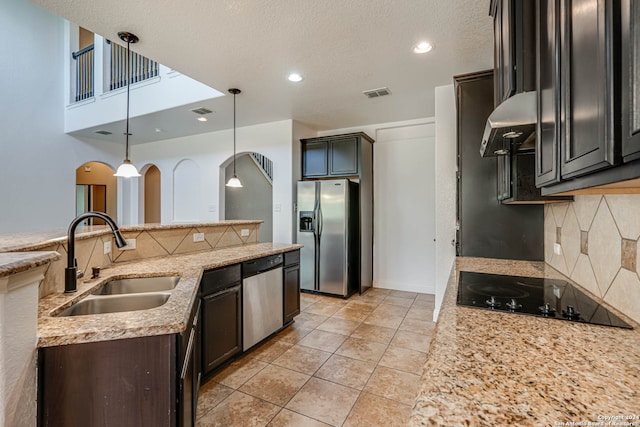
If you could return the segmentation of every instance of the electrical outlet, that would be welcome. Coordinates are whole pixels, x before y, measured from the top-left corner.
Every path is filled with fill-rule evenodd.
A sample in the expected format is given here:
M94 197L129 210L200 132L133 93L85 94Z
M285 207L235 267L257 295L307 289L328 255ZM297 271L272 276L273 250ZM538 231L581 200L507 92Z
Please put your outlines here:
M553 246L554 254L559 255L561 255L561 245L557 243L554 243L554 248Z
M194 233L193 236L193 242L202 242L205 240L204 233Z
M103 252L106 256L106 254L110 254L112 250L111 241L105 241L103 245Z
M248 229L241 229L241 237L246 237L250 235L250 230Z
M136 239L134 238L132 239L125 239L127 243L125 247L123 247L119 249L123 251L130 250L135 250L136 248Z

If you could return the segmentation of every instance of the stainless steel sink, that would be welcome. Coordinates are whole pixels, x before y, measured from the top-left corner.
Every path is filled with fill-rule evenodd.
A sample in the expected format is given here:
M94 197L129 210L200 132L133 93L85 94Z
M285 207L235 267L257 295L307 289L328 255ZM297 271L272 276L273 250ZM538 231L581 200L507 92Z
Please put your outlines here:
M92 295L112 295L121 294L142 293L166 291L170 291L175 288L181 276L159 276L157 277L140 277L120 279L109 281L103 286L92 292Z
M58 317L85 315L144 310L158 307L166 303L172 293L168 292L150 292L149 293L122 295L110 295L94 296L90 295L58 314Z

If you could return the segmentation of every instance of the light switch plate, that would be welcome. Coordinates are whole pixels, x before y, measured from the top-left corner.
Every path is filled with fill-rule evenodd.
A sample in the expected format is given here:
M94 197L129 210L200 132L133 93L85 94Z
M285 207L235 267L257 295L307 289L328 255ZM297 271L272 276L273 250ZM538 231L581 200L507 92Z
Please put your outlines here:
M215 204L209 204L208 207L208 212L216 212L217 210L217 208Z
M554 243L554 254L559 255L561 254L561 245L557 243Z
M248 229L241 229L241 237L245 237L249 236L250 232L250 230Z
M205 240L204 233L194 233L193 236L193 241L196 242L202 242Z
M105 241L103 245L103 252L106 256L106 254L110 254L112 250L111 241Z
M273 206L274 213L275 212L281 212L282 208L282 205L279 203L275 203Z
M135 250L136 248L136 239L134 238L132 239L125 239L127 243L127 245L121 248L119 249L123 251L130 250Z

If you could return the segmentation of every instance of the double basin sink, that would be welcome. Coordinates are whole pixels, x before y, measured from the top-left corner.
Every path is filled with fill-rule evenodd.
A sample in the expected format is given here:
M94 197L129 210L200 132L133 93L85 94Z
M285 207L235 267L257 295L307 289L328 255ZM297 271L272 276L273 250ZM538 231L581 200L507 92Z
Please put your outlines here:
M156 277L140 277L112 280L106 283L86 297L74 304L57 315L59 317L98 314L144 310L158 307L166 303L171 295L171 291L177 286L180 276L160 276Z

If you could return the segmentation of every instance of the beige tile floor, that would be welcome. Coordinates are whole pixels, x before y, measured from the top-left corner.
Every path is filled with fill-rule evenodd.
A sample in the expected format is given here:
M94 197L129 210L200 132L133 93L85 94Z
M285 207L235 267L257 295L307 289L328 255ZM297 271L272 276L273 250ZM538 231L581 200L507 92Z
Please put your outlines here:
M231 427L265 426L282 427L347 426L386 427L407 425L434 328L432 320L434 296L401 291L372 289L365 294L353 296L347 300L308 294L301 294L301 314L295 318L295 323L268 341L222 370L201 387L198 403L197 422L198 427L218 426Z

